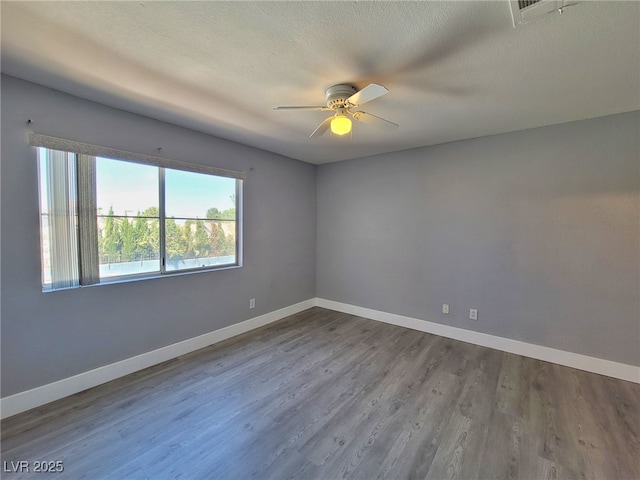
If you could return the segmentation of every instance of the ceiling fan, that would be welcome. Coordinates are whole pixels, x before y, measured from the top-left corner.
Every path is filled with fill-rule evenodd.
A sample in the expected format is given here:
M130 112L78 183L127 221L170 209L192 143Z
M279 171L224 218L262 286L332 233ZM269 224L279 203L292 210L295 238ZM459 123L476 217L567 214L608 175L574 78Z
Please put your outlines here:
M351 109L356 108L365 103L387 94L389 90L383 86L371 83L359 91L353 86L348 84L339 84L329 87L326 91L326 106L282 106L274 107L274 110L308 110L333 111L334 115L327 118L311 133L310 137L320 137L329 130L336 135L344 135L351 132L352 124L351 119L383 129L396 129L399 125L371 114L360 111L351 112Z

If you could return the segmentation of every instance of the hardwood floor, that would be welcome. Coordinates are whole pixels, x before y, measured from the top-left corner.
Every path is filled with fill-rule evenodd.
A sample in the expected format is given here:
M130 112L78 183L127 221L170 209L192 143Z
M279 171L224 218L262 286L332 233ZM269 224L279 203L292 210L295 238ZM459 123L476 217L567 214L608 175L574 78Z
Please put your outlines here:
M264 479L413 478L640 479L640 385L318 308L313 308L266 327L2 421L3 478L101 479L105 478ZM18 461L28 461L30 469L40 460L63 461L63 474L8 473Z

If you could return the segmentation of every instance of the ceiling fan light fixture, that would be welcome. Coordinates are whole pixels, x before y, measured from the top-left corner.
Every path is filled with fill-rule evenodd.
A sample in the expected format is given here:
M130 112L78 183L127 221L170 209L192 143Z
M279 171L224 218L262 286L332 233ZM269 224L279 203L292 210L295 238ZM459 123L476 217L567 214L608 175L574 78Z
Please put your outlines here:
M305 110L334 111L333 116L326 117L308 137L313 138L320 137L330 130L333 135L343 136L352 132L352 117L356 121L383 129L398 128L397 124L371 114L361 111L352 111L353 108L358 108L363 104L387 94L389 90L383 86L372 83L360 90L349 84L336 84L326 89L325 94L327 101L326 106L317 105L313 106L284 106L274 107L274 110Z
M330 125L332 133L338 135L344 135L350 133L352 128L352 123L350 119L345 115L336 115L331 121L331 125Z

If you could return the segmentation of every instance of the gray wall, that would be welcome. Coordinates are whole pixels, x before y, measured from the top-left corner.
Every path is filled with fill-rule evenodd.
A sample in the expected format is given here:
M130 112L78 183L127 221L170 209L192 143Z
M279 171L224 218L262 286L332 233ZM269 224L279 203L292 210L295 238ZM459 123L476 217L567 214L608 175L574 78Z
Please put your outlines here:
M10 77L2 76L1 252L2 390L3 397L168 345L316 296L635 365L640 365L640 240L639 236L640 116L637 112L326 165L314 166L97 104ZM41 293L36 152L27 144L28 118L33 119L35 132L152 155L160 145L167 158L245 171L245 264L244 268L46 293ZM479 322L468 320L468 308L479 308ZM441 303L451 304L451 315L440 314ZM248 298L257 298L257 309L248 310Z
M317 296L332 300L640 366L640 288L639 189L640 167L640 117L638 112L618 115L320 166L318 170ZM468 320L469 308L479 309L479 321ZM451 315L440 314L443 302L451 304Z
M3 75L1 87L2 96L1 235L2 397L124 359L312 298L315 294L316 167L300 162L87 101ZM164 156L177 160L210 165L247 172L244 194L244 268L171 277L42 294L40 280L39 221L36 152L27 143L26 119L32 119L34 132L141 153L156 154L156 147L162 146ZM256 298L257 308L249 311L249 298Z

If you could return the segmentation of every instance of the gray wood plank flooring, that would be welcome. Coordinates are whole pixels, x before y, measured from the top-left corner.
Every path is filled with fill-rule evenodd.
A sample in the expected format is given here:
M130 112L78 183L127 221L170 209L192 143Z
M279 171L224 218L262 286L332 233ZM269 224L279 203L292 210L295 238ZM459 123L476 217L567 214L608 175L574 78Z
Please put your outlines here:
M319 308L313 308L273 324L2 421L2 478L117 479L385 479L640 479L640 385L577 370ZM43 461L63 461L64 473L10 472L15 461Z

